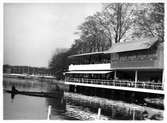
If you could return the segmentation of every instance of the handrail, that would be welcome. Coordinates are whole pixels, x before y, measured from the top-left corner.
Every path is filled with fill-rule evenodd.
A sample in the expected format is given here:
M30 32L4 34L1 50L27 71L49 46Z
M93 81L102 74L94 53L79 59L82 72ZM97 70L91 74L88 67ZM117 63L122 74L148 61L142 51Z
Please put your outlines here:
M140 81L134 82L136 81L122 80L111 80L95 79L79 78L66 78L66 81L73 82L81 83L94 84L106 85L115 86L126 87L141 88L148 89L159 90L163 90L163 84L159 82L160 83L155 83L148 81Z

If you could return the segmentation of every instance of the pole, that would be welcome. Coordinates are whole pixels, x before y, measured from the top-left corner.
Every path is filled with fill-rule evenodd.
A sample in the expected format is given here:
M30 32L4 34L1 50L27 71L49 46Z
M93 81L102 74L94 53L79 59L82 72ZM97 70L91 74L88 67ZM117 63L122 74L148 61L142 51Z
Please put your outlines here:
M135 115L137 107L134 106L133 109L133 120L135 120Z
M135 74L135 87L137 87L137 84L136 86L138 79L138 71L136 69Z
M74 91L76 94L77 90L77 85L74 85Z
M135 120L135 107L133 110L133 120Z
M116 81L117 77L117 71L114 71L114 78Z
M97 119L100 120L101 110L101 108L98 108L98 115Z
M50 120L51 116L51 105L48 106L48 111L47 120Z

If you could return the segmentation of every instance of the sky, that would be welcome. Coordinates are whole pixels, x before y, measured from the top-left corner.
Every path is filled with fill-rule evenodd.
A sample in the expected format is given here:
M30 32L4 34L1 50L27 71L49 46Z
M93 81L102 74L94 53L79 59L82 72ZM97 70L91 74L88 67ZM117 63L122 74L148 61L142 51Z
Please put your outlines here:
M51 59L57 48L70 48L74 40L78 38L78 35L74 34L77 30L77 28L84 20L87 16L92 15L96 12L101 10L102 6L101 3L5 3L4 6L4 64L17 65L21 65L41 67L48 67L48 64Z

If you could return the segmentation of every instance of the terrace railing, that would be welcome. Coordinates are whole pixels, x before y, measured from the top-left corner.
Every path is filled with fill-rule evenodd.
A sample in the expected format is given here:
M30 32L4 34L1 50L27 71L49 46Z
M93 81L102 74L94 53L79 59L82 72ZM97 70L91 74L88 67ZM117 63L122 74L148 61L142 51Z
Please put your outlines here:
M138 82L126 80L110 80L94 79L78 78L66 78L66 80L64 81L79 83L95 84L104 85L114 86L125 87L139 88L148 89L159 90L163 90L163 84L159 82L159 83L152 82L148 81L138 81Z

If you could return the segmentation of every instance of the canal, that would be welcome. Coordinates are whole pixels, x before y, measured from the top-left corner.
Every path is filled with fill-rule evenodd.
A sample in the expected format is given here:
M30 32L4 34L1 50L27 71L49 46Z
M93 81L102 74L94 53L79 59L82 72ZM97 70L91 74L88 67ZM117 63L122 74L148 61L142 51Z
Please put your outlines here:
M65 90L62 85L55 82L46 81L42 81L29 79L7 78L4 78L3 83L4 90L5 89L10 90L13 85L20 91L52 92L56 94L56 98L52 98L32 96L22 95L19 94L15 95L11 95L11 94L4 91L3 96L4 105L3 108L3 114L4 120L25 119L32 119L43 120L47 119L48 111L48 107L51 106L51 114L50 119L53 120L92 120L100 118L100 119L109 120L143 120L143 111L139 110L137 110L133 107L138 107L136 106L132 107L131 105L127 106L126 107L127 103L122 102L124 101L109 100L101 98L88 96L79 94L71 93L67 92L67 87ZM152 116L156 114L155 112L157 112L160 117L162 117L162 110L154 109L150 109L151 113L148 113L152 115ZM100 117L98 117L98 112L99 108L101 110ZM98 102L103 101L103 105L102 105ZM116 105L119 104L121 105ZM122 105L124 106L119 106Z

